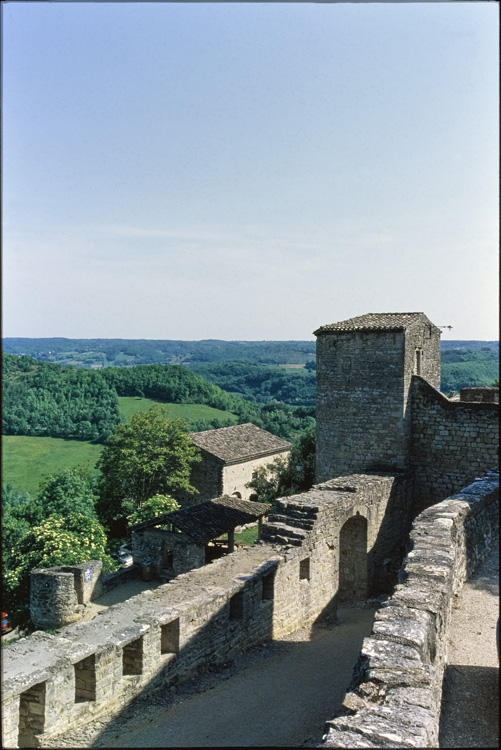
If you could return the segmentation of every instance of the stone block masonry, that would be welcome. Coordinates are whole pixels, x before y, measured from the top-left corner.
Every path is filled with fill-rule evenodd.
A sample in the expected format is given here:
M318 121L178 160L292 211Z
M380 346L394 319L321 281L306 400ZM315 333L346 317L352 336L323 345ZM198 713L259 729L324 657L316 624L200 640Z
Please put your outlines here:
M410 547L402 567L400 580L393 595L376 614L371 636L365 639L354 673L352 684L344 700L344 714L328 722L322 746L341 748L365 747L370 748L438 747L438 737L442 687L452 603L465 579L487 556L498 540L499 510L499 472L492 471L457 494L423 511L414 521L410 539Z
M440 331L421 313L371 314L321 328L316 332L317 340L317 481L323 481L342 475L373 470L399 471L409 469L409 449L411 434L410 388L413 374L420 374L437 388L440 381Z
M42 629L60 627L80 620L84 613L86 604L126 582L126 581L140 576L141 568L138 564L109 575L103 574L101 561L93 560L81 564L44 569L34 569L31 574L30 587L30 614L35 627Z
M498 463L499 429L499 406L493 402L450 401L421 377L414 377L412 384L412 431L411 460L415 473L415 506L418 511L457 491Z
M354 571L362 570L356 597L364 598L378 567L405 526L409 476L357 475L314 487L309 493L282 499L275 515L262 527L265 540L177 577L170 582L109 608L89 622L69 624L53 636L38 632L3 649L3 746L35 746L41 739L77 727L98 716L111 716L140 692L188 678L212 666L223 663L244 649L312 623L323 614L335 614L340 581L348 582ZM399 506L401 522L387 525L387 516Z

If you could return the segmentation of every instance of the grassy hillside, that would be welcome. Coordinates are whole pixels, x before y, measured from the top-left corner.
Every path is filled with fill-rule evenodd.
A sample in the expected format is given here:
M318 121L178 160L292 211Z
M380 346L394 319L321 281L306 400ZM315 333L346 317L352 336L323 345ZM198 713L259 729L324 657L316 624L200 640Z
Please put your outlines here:
M88 442L55 438L15 436L2 436L2 485L11 484L14 489L36 495L41 481L47 476L53 473L80 465L92 470L102 451L102 445L95 445Z
M202 420L221 419L236 424L237 420L236 416L229 412L213 408L205 405L191 404L171 404L161 403L150 399L137 397L119 397L120 411L123 416L126 420L130 419L136 413L157 405L166 407L171 417L184 419L190 422L194 422Z
M41 481L50 474L80 465L92 470L101 454L102 446L83 441L41 437L10 436L2 437L2 485L11 484L14 489L36 495ZM161 404L166 407L173 418L181 418L191 422L219 418L236 423L236 417L232 414L203 405L187 404ZM119 397L120 409L121 413L126 420L138 412L160 404L150 399L131 397Z

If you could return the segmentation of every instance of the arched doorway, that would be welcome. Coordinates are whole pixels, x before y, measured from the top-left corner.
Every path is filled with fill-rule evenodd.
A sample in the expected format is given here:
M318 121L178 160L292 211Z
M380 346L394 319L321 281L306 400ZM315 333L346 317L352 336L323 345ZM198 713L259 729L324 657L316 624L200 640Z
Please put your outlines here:
M339 543L339 580L338 599L342 602L352 602L365 600L367 596L367 520L358 513L343 524L340 532Z

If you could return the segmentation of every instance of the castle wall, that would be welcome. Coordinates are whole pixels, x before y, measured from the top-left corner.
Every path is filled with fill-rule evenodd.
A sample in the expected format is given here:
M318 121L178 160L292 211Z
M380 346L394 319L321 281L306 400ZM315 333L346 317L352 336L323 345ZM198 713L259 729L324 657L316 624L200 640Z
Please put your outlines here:
M497 542L499 519L499 472L492 471L457 494L427 509L415 519L410 537L410 548L402 567L400 582L390 600L376 612L372 634L364 640L351 685L343 703L345 714L328 722L322 746L341 748L366 747L438 747L438 737L442 688L452 604L465 579L485 558Z
M277 516L262 527L266 541L235 552L208 565L178 576L169 583L113 606L89 622L69 624L54 636L38 632L3 649L4 746L16 747L21 733L25 746L35 746L40 735L48 737L81 725L98 716L110 717L139 692L187 678L208 667L220 664L248 647L312 623L324 613L335 614L343 557L340 553L341 528L353 517L367 521L365 560L368 572L382 566L384 558L402 527L386 522L388 515L400 508L403 523L405 515L403 510L408 493L408 477L358 475L317 487L306 494L282 499ZM24 720L26 712L40 717L29 727Z
M457 491L498 463L499 432L498 427L498 406L494 403L451 401L420 377L414 377L412 384L412 435L411 458L416 475L415 492L416 510L422 509Z
M499 403L499 388L495 387L465 387L460 390L460 402L478 402Z

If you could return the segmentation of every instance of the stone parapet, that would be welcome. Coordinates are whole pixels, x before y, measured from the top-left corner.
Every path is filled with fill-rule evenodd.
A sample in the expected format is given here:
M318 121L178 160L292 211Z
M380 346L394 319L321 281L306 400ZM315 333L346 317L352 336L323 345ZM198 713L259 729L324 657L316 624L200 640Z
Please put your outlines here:
M341 481L317 486L307 493L279 500L277 512L282 521L263 525L263 536L267 539L173 578L170 582L110 607L89 622L71 623L52 636L39 633L7 646L3 651L4 746L32 746L100 716L111 717L138 693L184 680L208 668L221 664L245 649L313 623L323 615L334 616L340 591L355 591L360 600L366 596L372 573L404 533L409 503L409 475L371 474L343 477ZM312 528L297 527L298 520ZM351 578L354 567L361 574ZM276 534L279 525L284 534Z
M452 604L465 579L489 553L498 537L499 472L493 470L457 494L427 509L415 519L410 536L410 547L401 569L400 581L393 595L376 614L371 636L365 639L354 673L352 682L343 704L344 714L328 722L321 747L354 748L438 747L438 737L442 684Z

